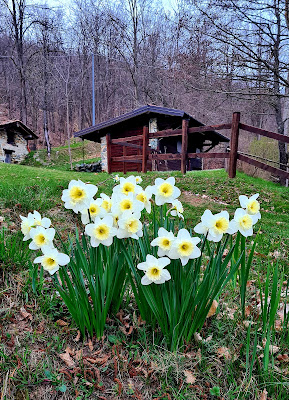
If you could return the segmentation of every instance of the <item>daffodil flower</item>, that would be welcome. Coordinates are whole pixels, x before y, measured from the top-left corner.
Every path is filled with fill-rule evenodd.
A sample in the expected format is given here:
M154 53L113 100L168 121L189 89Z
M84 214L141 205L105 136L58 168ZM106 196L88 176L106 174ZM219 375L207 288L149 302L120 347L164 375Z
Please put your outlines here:
M136 199L135 195L133 193L129 193L126 195L118 193L113 193L112 198L112 203L111 212L113 213L120 214L126 211L134 212L138 212L137 213L142 211L144 207L144 203Z
M94 221L97 216L102 217L104 217L107 213L103 207L101 206L103 201L101 198L97 198L99 199L93 200L91 201L88 208L81 211L81 219L82 223L86 225L87 224L92 221Z
M119 228L117 232L117 236L119 239L126 238L130 237L134 239L138 239L143 236L142 225L140 221L140 217L141 217L140 213L133 213L129 211L124 211L126 212L122 213L118 221L118 224Z
M120 179L119 175L115 175L113 178L114 182L118 183Z
M201 218L201 222L194 227L194 231L197 233L207 235L207 239L215 242L219 242L222 238L224 233L228 233L229 225L229 215L227 211L223 211L217 214L213 215L210 210L205 210Z
M158 237L154 239L151 243L151 246L158 246L158 255L159 257L168 256L170 251L172 247L173 242L175 238L173 233L169 232L165 229L161 227L158 231Z
M136 196L136 200L137 200L143 203L144 207L149 214L151 211L151 204L150 200L152 196L153 192L152 190L152 186L148 186L145 190L140 191Z
M44 245L45 246L48 246L53 247L52 241L53 241L55 234L55 230L54 228L50 228L46 229L41 226L37 226L36 228L32 228L30 231L30 236L32 240L33 241L29 244L29 248L32 250L42 249Z
M100 243L106 246L110 246L113 241L113 237L116 235L117 231L113 226L113 219L111 215L108 215L103 218L96 217L94 223L86 225L85 230L86 234L91 237L91 247L98 247Z
M140 186L137 185L135 176L130 176L127 178L120 177L119 185L115 186L113 189L113 194L115 194L128 195L129 193L133 194L137 193L142 190Z
M20 215L21 221L22 219L21 225L21 229L22 233L24 236L23 241L26 241L30 239L31 238L30 233L30 232L32 228L35 224L35 220L33 214L31 213L29 213L27 217L24 217Z
M233 234L238 231L245 237L252 236L253 234L253 226L258 220L258 216L257 214L253 215L248 214L244 209L240 208L239 208L235 211L234 218L232 221L230 221L228 234L229 233Z
M57 252L59 251L55 248L51 248L50 246L43 246L42 249L43 255L38 257L34 260L34 263L41 263L41 266L42 264L44 270L48 271L51 275L55 273L59 268L59 266L63 266L68 264L70 260L69 256L63 253Z
M93 198L93 196L97 193L98 189L95 185L86 184L80 180L76 181L77 180L72 180L69 184L68 189L64 190L61 198L64 203L64 207L68 209L72 209L76 213L80 212L84 209L88 209L90 203Z
M109 213L111 209L112 201L111 203L111 198L105 194L101 192L100 197L102 200L101 207L105 209L106 212Z
M178 233L177 237L174 240L171 248L169 252L169 257L172 259L180 259L183 266L187 264L190 259L198 258L201 254L201 252L197 245L200 241L200 238L196 237L191 237L189 232L185 229L181 229Z
M51 224L51 220L50 219L45 217L43 218L42 218L40 213L39 212L35 210L36 211L33 211L32 215L34 218L34 225L37 226L41 226L45 228L49 228Z
M168 270L164 269L170 262L170 258L164 257L158 259L151 255L146 255L146 262L141 263L137 265L137 268L144 271L145 273L141 280L141 285L148 285L152 283L158 284L162 284L171 279L171 276Z
M173 216L177 216L182 219L184 220L183 212L184 212L182 204L179 200L178 201L177 199L172 202L172 208L170 212L171 215Z
M259 193L258 193L254 195L252 195L249 199L247 196L243 195L239 196L239 199L241 207L246 210L249 215L256 215L259 220L261 218L260 209L260 204L257 200L258 196L259 198Z
M165 180L161 178L157 178L155 181L155 185L153 187L153 192L155 195L155 199L156 205L162 205L166 203L172 203L175 199L179 197L181 193L179 189L173 185L175 185L175 178L173 177L169 177L169 178Z
M142 179L140 176L137 176L135 177L136 181L137 184L141 184L143 180Z

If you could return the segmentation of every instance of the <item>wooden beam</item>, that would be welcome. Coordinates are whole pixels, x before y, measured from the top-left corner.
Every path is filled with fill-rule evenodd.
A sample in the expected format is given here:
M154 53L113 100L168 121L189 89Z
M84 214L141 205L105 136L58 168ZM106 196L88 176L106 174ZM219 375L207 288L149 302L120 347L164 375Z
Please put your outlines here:
M188 158L214 158L212 159L219 158L228 158L230 157L230 153L208 153L202 152L204 153L188 153Z
M110 134L106 134L106 138L107 154L107 172L110 173L111 173L111 138Z
M227 129L231 129L231 123L227 124L214 125L194 127L188 128L188 134L192 133L205 132L209 131ZM166 137L175 136L181 136L182 134L182 129L168 129L166 130L158 131L153 133L149 133L149 137L152 138Z
M182 141L181 160L181 172L182 174L186 174L188 158L187 156L188 140L188 127L189 121L185 119L183 119L182 122Z
M230 178L235 178L236 174L237 161L238 155L237 153L238 151L239 127L240 121L240 114L239 112L235 112L233 113L232 124L231 133L230 150L229 165L229 169L228 173Z
M278 168L273 167L261 162L244 155L240 154L238 154L238 158L239 160L247 163L252 165L256 167L272 173L272 174L289 179L289 172L287 172Z
M231 123L227 124L213 125L206 126L192 127L188 129L188 133L194 133L211 131L216 130L231 129Z
M148 153L149 137L149 130L148 126L144 126L143 129L143 137L142 156L142 172L145 173L147 172L147 167L148 157L149 151Z
M122 156L112 157L112 162L130 162L142 162L142 156L140 155L127 155L126 157Z
M181 160L181 154L165 153L167 154L153 154L149 155L149 159L152 160L158 160L156 161L165 160Z
M253 133L275 139L282 142L289 143L289 136L282 135L277 133L265 130L255 127L241 123L240 124L240 129Z
M124 141L124 143L132 141L142 141L143 136L141 135L138 135L134 136L130 136L122 138L114 139L111 140L111 143L114 144L122 144Z

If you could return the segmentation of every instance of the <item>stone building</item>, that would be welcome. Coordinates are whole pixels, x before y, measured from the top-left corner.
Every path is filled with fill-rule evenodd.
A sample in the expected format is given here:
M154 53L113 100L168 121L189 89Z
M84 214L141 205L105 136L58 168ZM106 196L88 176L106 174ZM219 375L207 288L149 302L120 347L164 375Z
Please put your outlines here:
M35 146L34 141L39 137L25 125L20 121L12 121L7 120L0 122L0 162L11 163L17 163L21 162L30 151L29 144L29 140L32 146L30 147Z

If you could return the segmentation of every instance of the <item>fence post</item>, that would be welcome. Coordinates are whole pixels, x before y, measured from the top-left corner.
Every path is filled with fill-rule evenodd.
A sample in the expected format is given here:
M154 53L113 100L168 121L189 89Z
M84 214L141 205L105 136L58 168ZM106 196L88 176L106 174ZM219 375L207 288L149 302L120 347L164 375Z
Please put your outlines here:
M183 119L182 122L182 142L181 161L181 170L182 174L185 174L187 169L187 162L188 158L187 157L188 139L188 127L189 121L185 119Z
M106 134L106 138L107 154L107 172L110 173L111 173L111 168L112 170L111 165L111 138L110 134Z
M230 148L229 167L228 174L230 178L235 178L236 174L237 161L238 153L238 148L239 130L240 116L240 112L235 112L233 113L232 122L231 133Z
M142 156L142 172L145 173L147 172L148 152L149 138L149 130L148 126L143 126L143 131Z

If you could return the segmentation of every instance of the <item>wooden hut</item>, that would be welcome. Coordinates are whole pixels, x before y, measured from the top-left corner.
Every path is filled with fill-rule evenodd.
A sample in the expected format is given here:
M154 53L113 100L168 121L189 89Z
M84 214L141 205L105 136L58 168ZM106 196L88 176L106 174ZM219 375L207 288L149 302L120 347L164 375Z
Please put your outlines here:
M149 143L149 153L163 154L167 153L176 154L176 157L166 160L153 161L152 159L148 159L148 170L181 170L181 161L177 154L181 154L182 150L182 137L174 135L173 131L181 129L185 120L187 128L194 127L205 126L200 122L182 110L168 108L151 105L146 105L132 111L84 129L74 134L77 137L101 143L101 147L102 167L104 171L115 172L141 171L141 163L143 141L142 136L145 128L148 130ZM223 135L215 131L208 131L188 134L187 152L194 153L208 151L221 143L226 143L230 140ZM195 158L188 160L187 170L202 169L202 159ZM168 131L164 137L154 139L152 134L160 131ZM127 137L127 143L123 140ZM116 160L122 157L122 161ZM172 135L169 134L171 129Z

